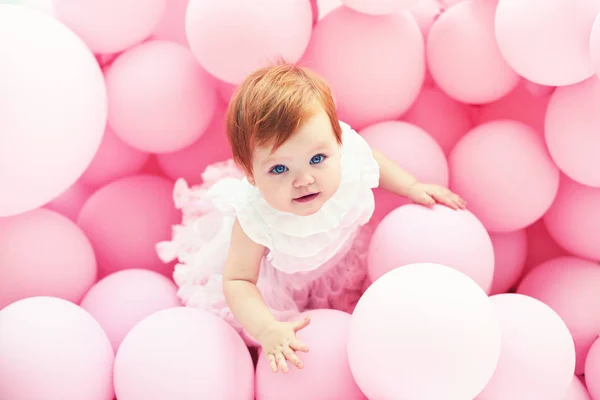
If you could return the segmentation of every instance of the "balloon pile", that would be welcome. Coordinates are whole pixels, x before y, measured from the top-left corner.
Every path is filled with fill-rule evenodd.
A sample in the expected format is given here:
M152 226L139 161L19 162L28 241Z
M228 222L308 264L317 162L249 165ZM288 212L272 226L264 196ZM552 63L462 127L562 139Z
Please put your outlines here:
M266 399L501 400L600 400L600 47L600 0L0 0L0 398L12 400ZM171 229L182 217L173 207L172 188L177 177L198 185L205 166L230 158L222 123L229 97L246 74L279 58L315 69L333 88L340 119L352 125L365 139L422 180L450 187L468 201L468 210L457 212L441 206L421 207L376 189L374 232L368 255L370 283L352 314L334 310L311 310L312 323L297 334L311 347L301 370L272 374L263 355L255 357L238 334L220 318L197 309L182 307L171 275L174 265L160 262L154 245L171 237Z

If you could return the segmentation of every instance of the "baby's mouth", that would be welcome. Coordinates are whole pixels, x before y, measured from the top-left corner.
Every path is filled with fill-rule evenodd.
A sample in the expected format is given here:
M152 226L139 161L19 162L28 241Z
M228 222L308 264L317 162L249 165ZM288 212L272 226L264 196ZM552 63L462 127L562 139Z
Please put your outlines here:
M320 193L318 191L317 193L313 193L298 197L293 199L293 201L301 203L304 203L309 202L313 200L317 197L318 197Z

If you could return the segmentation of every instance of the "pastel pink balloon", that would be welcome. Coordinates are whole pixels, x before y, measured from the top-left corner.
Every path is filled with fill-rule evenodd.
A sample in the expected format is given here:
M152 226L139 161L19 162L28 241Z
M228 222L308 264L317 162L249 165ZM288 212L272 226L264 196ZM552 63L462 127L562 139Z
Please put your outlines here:
M540 136L544 136L544 130L545 118L550 96L534 96L527 88L526 81L521 81L521 83L511 92L497 101L483 105L479 108L479 112L476 121L480 124L501 119L506 119L515 120L527 124L533 128Z
M407 122L397 121L387 121L372 125L360 131L362 135L372 148L378 150L397 163L420 180L425 182L438 184L444 186L448 186L448 167L445 155L437 142L424 130ZM404 204L409 204L410 200L376 187L375 192L376 209L371 220L371 224L376 224L392 210Z
M493 233L489 235L491 239L494 251L494 274L492 286L490 294L497 294L504 293L511 289L519 281L524 269L527 252L527 237L525 229L502 233Z
M344 312L332 309L318 309L304 312L292 320L300 320L306 316L311 316L311 321L308 326L297 332L296 337L308 346L310 350L308 353L300 352L296 353L304 365L301 370L289 363L289 372L285 374L280 373L274 374L271 369L265 353L261 350L256 368L256 400L263 400L280 399L284 392L286 400L303 400L307 399L322 400L332 399L367 400L356 384L349 365L347 343L352 315Z
M600 0L577 0L575 6L571 0L499 0L495 17L495 33L498 45L503 56L515 71L530 81L549 86L560 86L573 84L586 79L594 74L594 70L589 52L590 32L594 20L600 9Z
M369 276L373 282L386 273L396 268L415 263L430 262L449 266L465 274L475 281L484 291L489 292L494 272L494 252L491 239L480 221L469 210L454 210L442 205L436 205L432 208L414 204L408 204L395 209L384 218L374 231L368 254L368 268Z
M580 378L575 375L572 379L571 384L566 395L562 400L592 400L585 386L582 382Z
M188 42L185 29L185 22L187 7L189 0L168 0L165 11L164 11L160 20L154 30L152 35L155 39L171 41L188 46Z
M600 188L594 188L577 183L562 175L559 191L553 204L544 216L544 221L550 235L559 245L570 253L584 258L600 260Z
M313 17L310 2L306 0L263 0L259 3L243 0L221 0L217 1L189 0L186 17L186 33L192 51L199 62L205 69L218 78L229 83L238 84L252 71L275 62L280 57L291 63L297 62L305 51L310 39Z
M254 369L250 354L243 341L236 331L221 318L200 310L186 307L177 307L156 312L142 320L130 331L121 344L115 360L114 373L114 382L116 395L119 400L160 399L194 400L201 399L229 399L254 400Z
M170 277L172 265L163 264L155 253L155 244L170 237L172 228L180 219L180 213L174 208L172 198L172 182L161 177L148 175L136 175L115 181L101 188L90 197L80 212L78 223L89 238L95 250L101 277L120 270L134 268L154 270Z
M0 107L2 113L0 127L0 217L14 215L35 209L56 198L76 181L90 163L100 144L106 120L106 91L101 71L94 57L79 38L70 30L50 16L29 7L2 4L0 8L0 54L4 55L0 67Z
M416 400L435 399L459 400L472 399L482 390L492 375L500 356L501 346L501 336L500 325L491 302L485 292L472 279L452 268L436 264L425 263L408 265L392 270L375 281L364 293L353 312L348 343L348 356L350 367L358 385L369 399L412 399Z
M59 196L44 206L44 208L54 211L68 218L73 221L77 221L78 216L81 209L87 200L91 195L93 191L92 189L84 185L78 181Z
M11 304L0 312L0 389L0 398L14 400L54 399L69 400L112 400L114 396L112 377L114 355L109 341L104 331L94 318L78 306L66 300L53 297L31 297Z
M447 10L435 21L430 30L427 42L427 54L429 69L437 85L451 97L461 102L473 104L483 104L495 101L509 93L518 83L520 78L502 57L495 40L494 29L495 1L471 0L458 3Z
M124 50L144 40L153 32L166 8L167 0L90 0L82 1L60 0L53 0L53 5L55 16L82 38L94 53L112 53Z
M149 41L126 51L115 60L106 74L106 81L109 103L108 121L112 129L123 141L140 150L155 153L176 151L185 148L200 137L208 125L217 106L217 98L214 81L197 63L188 49L182 45L166 41Z
M201 137L193 144L177 152L158 154L157 159L159 165L166 175L174 180L184 178L191 185L199 184L202 182L201 175L208 165L231 158L232 154L225 131L225 107L220 106L215 113L209 126Z
M600 147L600 88L600 79L594 75L592 78L578 84L557 88L549 102L545 123L545 139L551 155L557 166L570 178L589 186L600 187L600 159L597 151Z
M599 13L593 24L592 29L590 36L590 48L589 46L590 55L595 71L598 77L600 77L600 15Z
M358 130L378 122L397 119L410 107L417 97L423 84L425 73L425 61L424 40L415 18L408 12L379 16L366 15L343 6L334 10L315 25L309 46L301 62L324 77L331 86L337 101L339 117Z
M564 400L574 375L575 363L575 352L574 343L568 328L558 314L541 301L525 295L509 293L496 295L490 298L500 321L502 340L500 358L492 377L483 390L475 399L482 400L532 399Z
M81 301L80 306L91 314L101 325L107 334L113 348L116 353L123 339L132 328L144 318L160 310L180 306L181 302L177 296L177 288L174 282L165 276L152 271L140 269L129 269L116 272L100 280L88 291Z
M149 154L141 151L130 146L124 142L107 126L101 144L91 163L80 178L80 182L92 187L100 187L113 181L139 172L148 160Z
M342 0L342 4L359 12L371 15L384 15L397 13L410 7L417 3L417 0Z
M585 358L590 347L600 332L600 315L597 311L600 307L600 298L598 294L600 290L600 269L598 263L574 257L559 257L547 261L537 266L526 275L517 289L518 293L524 294L535 298L550 306L564 321L568 327L574 339L577 355L576 375L584 373Z
M445 154L449 154L451 150L459 139L467 133L473 126L467 106L451 98L438 88L434 88L424 87L418 97L410 109L402 116L402 120L413 124L422 128L434 138L441 147Z
M600 340L596 339L590 348L586 359L585 368L585 377L589 393L593 399L600 398Z
M527 236L527 257L525 265L525 271L529 271L534 267L553 258L570 255L566 250L559 246L548 232L543 218L526 228Z
M97 273L96 260L92 246L80 228L67 218L53 211L45 209L38 209L15 216L0 219L0 309L18 300L34 296L54 296L78 303L87 291L95 282Z
M463 137L456 145L449 156L450 181L452 190L464 198L468 204L469 209L480 219L489 231L498 233L507 232L524 228L543 216L553 202L559 186L559 172L549 155L542 138L529 126L513 120L496 120L477 126Z

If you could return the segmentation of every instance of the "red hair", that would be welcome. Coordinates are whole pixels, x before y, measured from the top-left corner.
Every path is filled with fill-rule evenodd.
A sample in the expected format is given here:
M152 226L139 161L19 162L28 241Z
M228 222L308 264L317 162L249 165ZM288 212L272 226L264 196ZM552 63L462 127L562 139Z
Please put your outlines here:
M321 109L327 113L337 141L340 145L342 134L331 89L325 80L314 72L306 68L285 63L259 69L250 74L238 87L229 104L226 117L226 131L235 162L248 174L252 174L252 153L255 146L271 145L276 149L295 133L305 120Z

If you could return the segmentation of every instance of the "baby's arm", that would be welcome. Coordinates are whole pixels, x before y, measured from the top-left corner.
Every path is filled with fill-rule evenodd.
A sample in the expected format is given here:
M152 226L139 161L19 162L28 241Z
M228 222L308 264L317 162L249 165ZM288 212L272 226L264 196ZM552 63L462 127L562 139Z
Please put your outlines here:
M236 219L233 227L230 247L224 270L223 287L225 298L230 308L240 323L252 337L257 338L276 319L266 305L256 285L258 278L261 260L264 253L264 247L253 242L244 232Z

